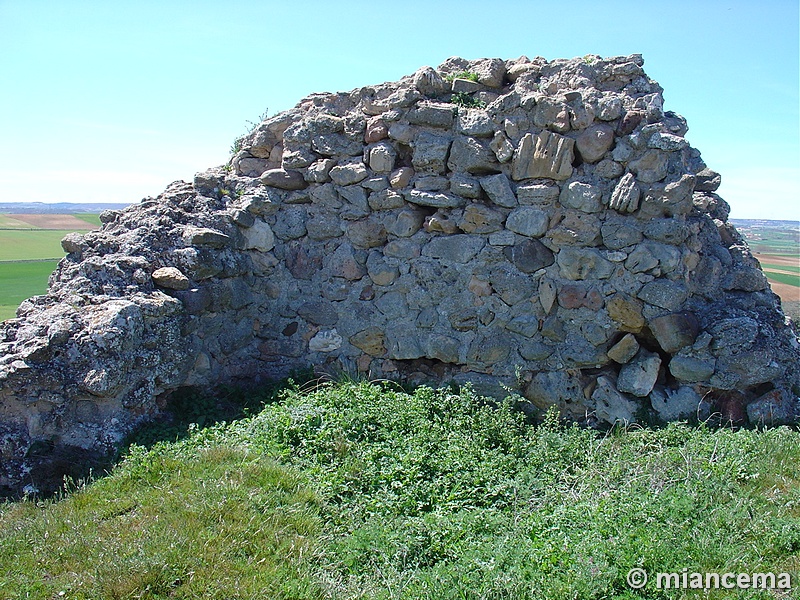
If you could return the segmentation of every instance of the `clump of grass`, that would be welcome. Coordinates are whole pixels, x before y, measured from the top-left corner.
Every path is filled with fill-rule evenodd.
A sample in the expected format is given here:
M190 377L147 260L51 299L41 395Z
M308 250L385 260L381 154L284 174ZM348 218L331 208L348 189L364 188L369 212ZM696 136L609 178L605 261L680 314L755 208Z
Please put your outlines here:
M485 102L464 92L457 92L451 95L451 103L464 108L484 108L487 106Z
M448 74L445 78L446 80L451 82L456 79L463 79L475 82L479 82L479 77L478 73L473 72L469 71L461 71L454 73Z
M800 561L800 434L787 428L758 432L671 425L663 429L617 429L605 434L560 424L554 412L539 426L530 426L510 404L487 401L468 391L417 389L411 394L386 386L348 382L318 386L308 393L294 386L277 394L258 414L227 424L193 428L181 441L134 448L112 475L49 503L24 502L0 507L0 561L10 567L0 584L0 597L55 597L60 590L75 598L157 597L384 598L669 598L668 592L649 588L636 593L627 587L624 576L632 566L655 571L796 572Z

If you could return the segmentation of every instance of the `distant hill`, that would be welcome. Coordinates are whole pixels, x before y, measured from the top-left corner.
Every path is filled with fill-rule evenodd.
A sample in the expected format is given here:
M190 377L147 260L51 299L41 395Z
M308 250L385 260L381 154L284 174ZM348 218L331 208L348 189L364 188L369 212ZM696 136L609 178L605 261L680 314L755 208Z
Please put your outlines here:
M792 231L800 231L800 221L786 220L774 220L752 219L730 219L730 221L737 229L741 230L758 228L771 229L782 229Z
M0 202L0 214L61 214L84 213L99 213L107 209L123 209L131 203L69 203L65 202L59 203L25 202Z

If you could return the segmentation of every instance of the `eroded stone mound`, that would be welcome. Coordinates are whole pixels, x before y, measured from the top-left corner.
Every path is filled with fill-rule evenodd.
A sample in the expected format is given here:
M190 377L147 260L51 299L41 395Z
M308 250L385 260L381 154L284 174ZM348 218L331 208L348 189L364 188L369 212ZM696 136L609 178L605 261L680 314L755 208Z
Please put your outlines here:
M325 370L434 382L472 382L479 392L499 396L515 390L539 410L558 405L564 416L591 424L629 422L653 416L669 421L717 411L734 422L786 423L798 420L799 344L759 266L728 220L729 207L715 192L721 180L685 141L686 120L663 109L662 89L645 75L640 55L555 61L451 58L437 69L426 67L400 81L334 94L315 94L255 127L228 165L198 174L193 183L174 182L159 196L122 211L103 213L101 231L64 238L65 257L52 277L48 294L26 301L0 331L0 483L9 494L26 485L40 486L62 456L102 456L139 422L160 412L166 392L184 386L274 378L310 364Z

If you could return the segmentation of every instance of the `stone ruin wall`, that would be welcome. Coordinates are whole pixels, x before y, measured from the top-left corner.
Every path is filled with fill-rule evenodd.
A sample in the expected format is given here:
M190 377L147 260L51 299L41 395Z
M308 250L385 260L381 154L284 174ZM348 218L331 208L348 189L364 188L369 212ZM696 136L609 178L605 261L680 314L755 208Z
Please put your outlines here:
M729 206L715 193L721 179L686 142L686 120L663 109L662 88L644 73L640 55L559 60L450 59L435 70L427 66L400 81L333 94L315 94L255 127L228 165L198 174L193 183L174 182L158 198L102 215L102 230L64 238L65 257L52 277L48 294L23 302L16 317L0 326L0 484L7 492L116 445L136 424L161 412L167 392L182 387L277 378L310 364L323 371L443 383L471 383L479 392L500 397L516 390L535 412L556 405L565 417L594 425L657 418L668 421L718 412L735 423L788 423L797 421L798 344L759 266L728 220Z

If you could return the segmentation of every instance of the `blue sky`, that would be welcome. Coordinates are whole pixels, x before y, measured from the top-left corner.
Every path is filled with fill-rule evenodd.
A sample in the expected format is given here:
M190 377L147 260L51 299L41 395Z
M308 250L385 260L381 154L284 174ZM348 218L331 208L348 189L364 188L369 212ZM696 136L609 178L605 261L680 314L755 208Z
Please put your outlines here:
M231 142L267 109L271 114L291 107L310 92L343 90L398 79L425 64L436 66L449 56L515 58L522 55L564 59L587 54L612 55L643 53L647 73L665 88L665 108L686 116L690 127L687 139L724 178L720 193L732 206L732 218L800 219L800 156L798 8L797 0L582 1L503 1L309 2L140 0L134 3L81 1L0 0L0 201L134 202L157 194L170 182L226 161Z

